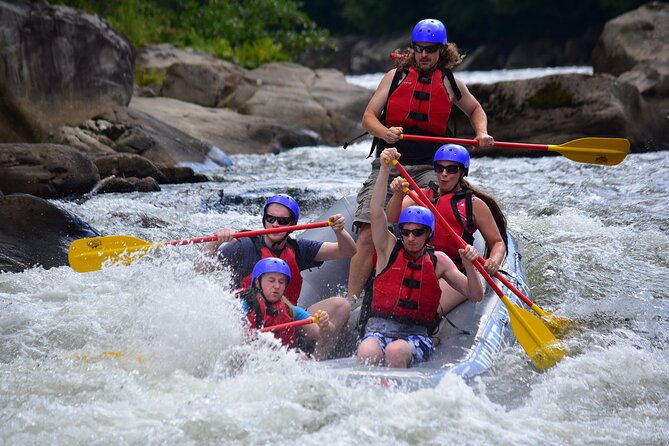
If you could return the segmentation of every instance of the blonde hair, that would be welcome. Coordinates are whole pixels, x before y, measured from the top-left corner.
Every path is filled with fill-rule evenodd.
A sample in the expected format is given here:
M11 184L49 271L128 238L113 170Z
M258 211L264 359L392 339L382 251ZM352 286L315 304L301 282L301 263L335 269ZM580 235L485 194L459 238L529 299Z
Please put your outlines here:
M440 56L435 68L443 68L451 69L462 62L464 59L465 55L461 54L456 44L449 41L440 51ZM414 50L410 47L409 47L403 51L397 49L391 54L391 58L395 60L395 67L402 70L410 66L417 69L417 65L415 59Z

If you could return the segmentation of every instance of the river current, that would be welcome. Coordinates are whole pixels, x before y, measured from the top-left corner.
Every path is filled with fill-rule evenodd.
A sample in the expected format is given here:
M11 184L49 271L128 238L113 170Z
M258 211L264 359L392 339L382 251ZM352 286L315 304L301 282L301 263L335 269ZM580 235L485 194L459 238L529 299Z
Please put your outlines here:
M362 384L347 386L317 368L302 369L292 353L276 349L269 341L253 346L242 343L244 329L237 302L222 285L225 273L198 275L192 267L200 245L169 248L128 265L82 274L65 267L0 274L0 445L199 445L220 444L321 445L455 444L462 445L574 444L669 445L669 185L669 152L630 155L617 167L582 164L561 157L472 160L470 179L499 199L518 241L535 302L548 311L577 322L577 328L562 337L571 354L556 366L542 373L533 368L520 345L506 347L491 372L468 383L448 375L436 388L409 392ZM208 172L214 182L163 186L159 193L97 195L85 201L55 201L108 235L131 235L151 242L210 235L218 227L261 228L259 216L263 202L276 191L294 195L302 206L302 222L312 221L339 198L355 193L369 172L368 141L348 147L302 147L274 155L232 155L233 167ZM477 74L490 81L515 77L513 72ZM379 77L351 80L375 87Z

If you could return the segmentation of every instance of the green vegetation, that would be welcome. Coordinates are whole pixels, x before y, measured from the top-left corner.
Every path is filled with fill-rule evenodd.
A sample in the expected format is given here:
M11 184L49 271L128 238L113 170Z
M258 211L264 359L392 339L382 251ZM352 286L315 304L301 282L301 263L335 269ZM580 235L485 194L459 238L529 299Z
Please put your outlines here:
M354 34L375 38L386 35L406 34L419 19L431 17L445 21L449 38L466 51L482 44L511 46L540 39L563 40L600 32L606 21L643 4L649 0L583 0L570 2L558 1L508 0L433 1L417 2L405 0L50 0L54 2L81 8L106 18L114 28L124 33L137 48L153 43L171 43L180 47L192 47L249 68L271 61L292 60L308 49L332 45L328 34L343 35Z
M556 108L558 107L572 105L573 101L572 95L567 92L558 84L554 82L550 82L539 89L528 99L528 102L533 105L540 108Z
M449 37L460 46L471 48L483 43L490 44L498 43L511 45L538 39L562 39L584 35L587 31L599 32L608 20L648 2L648 0L595 0L563 1L510 0L428 1L419 2L403 0L305 0L304 10L317 24L331 30L333 34L358 34L373 36L407 33L418 20L425 18L441 19L446 25Z
M329 45L328 32L320 28L303 12L293 0L74 0L54 0L53 2L83 9L106 18L114 28L125 34L135 47L140 48L145 45L156 43L171 43L177 46L198 49L248 68L253 68L267 62L290 60L310 48Z

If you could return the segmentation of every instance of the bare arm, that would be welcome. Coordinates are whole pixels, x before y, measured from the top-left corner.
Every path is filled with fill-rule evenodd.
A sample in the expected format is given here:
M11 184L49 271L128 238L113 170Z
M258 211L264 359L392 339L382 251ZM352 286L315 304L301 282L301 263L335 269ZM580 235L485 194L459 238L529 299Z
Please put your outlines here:
M197 259L195 263L195 271L202 273L206 273L214 271L221 268L216 259L217 255L218 249L223 243L234 241L236 243L236 239L231 238L235 231L229 228L223 228L215 231L214 234L219 238L213 242L206 243L202 251L203 256Z
M480 143L479 148L490 147L494 144L494 139L488 133L488 122L486 114L478 100L473 96L464 83L460 79L456 78L456 83L462 95L461 99L454 102L468 117L473 128L476 133L476 138ZM455 98L454 94L449 83L447 81L445 85L451 97Z
M403 127L394 127L388 128L382 124L379 118L387 102L391 84L396 70L394 69L387 73L382 79L373 96L367 106L364 112L362 122L362 127L372 135L383 139L390 144L394 144L399 140L399 136L403 131Z
M458 249L465 269L466 276L459 271L451 259L445 253L438 251L436 252L437 258L437 272L438 277L445 279L448 284L461 293L469 299L477 302L481 301L483 297L483 288L476 269L472 263L479 255L476 249L472 245L467 245L466 249Z
M387 148L380 154L380 168L373 191L370 204L370 212L372 239L375 248L377 252L377 271L382 270L387 264L395 244L395 237L388 229L388 221L384 209L387 185L390 172L390 162L394 159L399 159L400 155L395 148Z
M489 250L489 255L485 262L484 267L490 275L494 275L498 270L506 254L506 248L503 240L496 223L488 206L481 199L473 199L473 213L475 222L482 235Z
M345 217L339 213L330 217L329 221L333 223L331 227L334 232L338 242L324 242L314 258L315 261L324 261L340 259L352 257L357 251L355 242L349 233L344 229L345 225Z

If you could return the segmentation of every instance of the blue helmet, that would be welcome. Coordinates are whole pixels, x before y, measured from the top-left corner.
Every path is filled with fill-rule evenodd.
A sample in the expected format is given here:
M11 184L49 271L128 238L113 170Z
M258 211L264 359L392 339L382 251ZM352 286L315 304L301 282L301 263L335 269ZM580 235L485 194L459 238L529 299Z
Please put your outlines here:
M447 35L445 26L441 21L434 19L423 19L416 24L412 33L412 42L427 42L436 43L444 45L447 43Z
M423 225L429 227L431 230L428 240L434 236L435 228L435 221L433 213L428 209L422 206L414 205L404 209L399 216L398 225L400 227L405 223L414 223Z
M452 161L461 164L464 168L464 176L467 176L470 163L470 156L468 151L464 146L453 144L445 144L438 149L434 155L433 164L435 164L439 161Z
M290 268L286 262L282 259L274 257L267 257L258 261L254 267L252 273L252 283L254 284L256 280L266 273L274 272L284 274L287 278L287 283L289 283L291 279L291 275Z
M286 194L277 194L268 199L264 206L263 213L263 218L266 213L267 208L270 204L275 203L280 204L286 207L293 213L294 221L296 223L298 222L300 214L299 206L296 200L292 197Z

